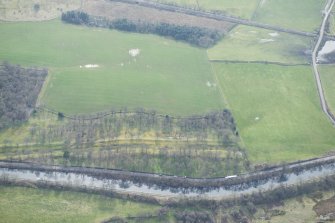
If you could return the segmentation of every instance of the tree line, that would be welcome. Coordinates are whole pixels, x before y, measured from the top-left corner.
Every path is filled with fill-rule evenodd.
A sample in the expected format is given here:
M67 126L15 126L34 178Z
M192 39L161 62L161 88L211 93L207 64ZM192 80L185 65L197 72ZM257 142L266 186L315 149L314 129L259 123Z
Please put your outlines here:
M1 130L10 126L21 123L27 120L33 111L40 91L42 87L44 80L48 73L46 69L24 68L18 65L12 65L6 62L5 62L0 65L0 130Z
M183 41L199 47L207 48L214 45L222 38L222 34L216 30L194 26L181 25L177 25L163 22L159 23L150 23L142 21L133 21L126 19L118 19L111 21L101 17L90 16L90 15L84 12L78 11L70 11L62 14L62 21L78 25L84 25L114 29L127 32L148 33L159 35L165 37L169 37L179 41Z

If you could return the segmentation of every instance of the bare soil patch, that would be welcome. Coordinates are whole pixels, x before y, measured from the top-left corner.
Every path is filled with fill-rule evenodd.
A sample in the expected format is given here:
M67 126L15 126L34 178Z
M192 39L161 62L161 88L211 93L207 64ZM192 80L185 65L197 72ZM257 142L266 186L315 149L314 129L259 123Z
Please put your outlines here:
M317 203L313 208L313 209L319 217L320 216L326 217L330 220L335 220L335 196L333 196L333 197L329 199L323 200Z
M88 0L83 3L81 10L91 15L96 16L101 16L106 18L110 20L121 19L127 19L135 22L142 21L150 23L167 23L179 25L195 26L207 28L215 29L223 33L227 32L232 26L231 23L193 16L180 13L164 11L156 9L143 7L143 6L134 5L118 2L109 1L105 0Z

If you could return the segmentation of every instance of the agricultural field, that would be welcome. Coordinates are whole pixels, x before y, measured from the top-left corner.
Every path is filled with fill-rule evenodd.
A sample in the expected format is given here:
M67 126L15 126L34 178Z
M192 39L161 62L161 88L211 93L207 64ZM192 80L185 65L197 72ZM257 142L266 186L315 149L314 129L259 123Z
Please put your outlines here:
M213 63L214 69L220 81L225 96L228 100L229 106L237 122L242 139L246 147L251 161L255 163L272 162L288 162L294 160L310 158L321 155L334 148L335 144L335 130L321 110L311 66L284 67L275 65L249 64L233 64Z
M321 65L319 66L321 78L325 93L328 104L328 105L333 113L334 115L335 111L335 69L334 65Z
M259 0L243 0L237 1L223 0L219 1L215 0L158 0L156 1L163 2L174 3L180 5L189 7L198 8L205 10L217 10L226 12L228 14L244 18L251 18L259 3Z
M210 64L207 60L206 51L175 41L151 35L133 34L64 24L57 20L37 23L0 23L0 44L1 50L0 59L26 66L48 67L50 74L47 85L41 98L40 103L56 110L69 114L90 113L106 110L111 108L118 109L126 107L131 110L140 107L157 110L162 113L183 115L198 114L213 110L224 108L223 98L216 86Z
M208 50L208 56L210 60L247 61L262 61L286 63L290 64L303 63L308 63L311 59L312 39L304 37L271 31L252 27L242 26L237 26L222 40L215 46Z
M316 32L318 30L322 20L322 11L327 1L325 0L294 0L296 1L288 0L262 0L258 9L254 16L254 20L264 23L275 25L286 28L312 32Z
M53 19L60 16L63 11L78 9L81 5L81 0L37 0L39 1L33 0L26 0L22 1L18 0L0 0L0 20L9 21L35 21L48 20Z
M47 223L56 222L100 222L117 216L119 217L136 216L145 213L152 213L158 210L158 206L122 200L96 195L74 192L61 191L63 192L43 189L37 189L21 187L14 187L0 186L0 210L1 222L12 222L18 223L23 222L27 223L32 222L43 222Z

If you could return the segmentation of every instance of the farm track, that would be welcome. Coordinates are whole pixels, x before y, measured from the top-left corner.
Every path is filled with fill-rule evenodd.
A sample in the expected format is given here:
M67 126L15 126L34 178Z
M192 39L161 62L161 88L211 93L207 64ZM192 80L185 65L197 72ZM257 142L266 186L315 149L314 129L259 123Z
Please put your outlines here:
M230 22L231 23L243 25L256 27L275 31L288 33L291 34L310 37L317 37L317 33L313 33L295 30L280 27L267 24L260 23L255 21L244 19L228 15L219 14L215 13L188 8L172 5L154 2L146 0L110 0L116 2L120 2L130 4L134 4L145 7L158 9L161 10L181 13L195 16L208 18L220 21Z
M318 92L322 109L333 125L335 126L335 117L330 110L330 109L327 103L324 93L324 89L323 89L319 71L318 70L317 58L318 50L324 38L327 21L334 5L335 4L335 0L329 0L324 10L325 15L320 29L318 40L313 51L312 58L312 63L315 77L317 85Z

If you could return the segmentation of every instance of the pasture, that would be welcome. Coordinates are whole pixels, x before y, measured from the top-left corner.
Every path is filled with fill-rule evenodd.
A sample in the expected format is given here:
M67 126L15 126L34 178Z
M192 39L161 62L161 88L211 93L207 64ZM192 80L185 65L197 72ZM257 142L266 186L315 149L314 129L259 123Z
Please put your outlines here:
M319 65L320 74L321 76L321 80L323 85L324 91L328 105L330 108L333 114L335 114L335 69L334 65Z
M287 28L305 31L314 32L318 31L320 25L322 20L322 11L324 8L327 1L325 0L266 0L261 0L260 6L254 16L254 20L264 23L275 25L282 27Z
M240 17L245 18L251 18L251 17L253 13L256 9L259 3L259 0L238 0L240 1L223 0L219 1L215 0L158 0L156 1L162 2L175 3L179 5L196 8L199 8L205 10L218 10L226 12L229 14Z
M136 34L113 31L106 29L95 29L86 27L64 24L57 20L35 23L0 23L0 60L23 65L45 67L49 68L49 80L40 101L43 105L68 114L91 113L111 109L118 109L126 107L131 110L140 107L156 110L161 113L169 114L188 115L224 108L223 99L215 85L214 77L205 50L193 47L183 43L151 35ZM128 52L132 49L139 49L138 55L133 56Z
M134 216L143 213L151 213L157 210L158 206L122 200L118 199L83 193L64 191L61 192L52 190L27 188L23 187L14 187L0 186L0 214L2 222L12 222L18 223L23 222L27 223L32 222L43 222L47 223L56 222L100 222L115 216L121 217Z
M237 122L239 129L240 135L247 149L251 161L255 163L271 162L286 162L294 160L310 158L321 155L334 148L335 144L335 130L321 110L311 66L284 67L275 65L247 64L233 64L213 63L214 69L219 79L228 104Z
M291 64L298 63L306 63L310 61L310 52L312 48L312 39L305 37L296 36L285 33L280 33L263 29L245 26L238 26L231 31L228 35L215 46L208 50L209 59L214 60L228 60L251 61L263 61L287 63Z

